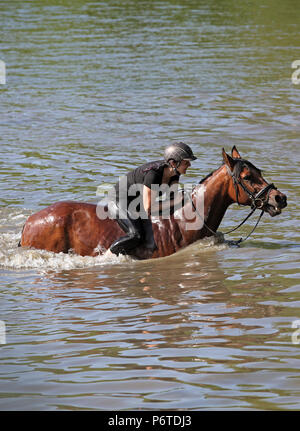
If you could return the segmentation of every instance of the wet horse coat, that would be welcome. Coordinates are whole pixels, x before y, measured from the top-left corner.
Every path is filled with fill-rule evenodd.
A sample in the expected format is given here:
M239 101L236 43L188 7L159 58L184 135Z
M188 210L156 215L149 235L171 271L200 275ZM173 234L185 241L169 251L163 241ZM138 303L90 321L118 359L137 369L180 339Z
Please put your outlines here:
M199 214L194 211L192 202L188 201L182 209L177 211L168 218L152 218L152 227L154 239L157 245L157 250L151 251L142 244L132 251L132 256L141 259L162 257L170 255L196 241L213 235L207 227L216 232L227 209L232 203L237 202L241 205L251 205L251 201L242 187L235 188L231 174L239 163L239 171L240 179L247 184L253 193L257 193L267 185L259 170L242 158L234 146L231 157L223 151L224 164L206 178L193 190L192 199L195 206L199 207L200 200L204 198L204 220L199 219ZM116 239L125 234L115 219L100 219L97 214L97 206L93 204L68 201L56 203L34 214L28 218L24 226L20 243L21 247L32 247L57 253L62 252L67 253L71 251L83 256L94 256L104 253ZM286 205L286 196L276 189L270 191L263 209L272 216L279 214Z

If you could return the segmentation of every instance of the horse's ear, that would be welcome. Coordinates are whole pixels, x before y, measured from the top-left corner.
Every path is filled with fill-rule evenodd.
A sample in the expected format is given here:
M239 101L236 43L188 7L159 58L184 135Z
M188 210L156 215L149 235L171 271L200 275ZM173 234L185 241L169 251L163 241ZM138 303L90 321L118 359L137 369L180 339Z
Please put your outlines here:
M236 147L237 146L233 146L231 154L233 158L236 158L241 159L240 153L238 151Z
M235 162L232 157L225 152L224 147L222 150L223 159L225 163L230 169L232 172L235 164Z

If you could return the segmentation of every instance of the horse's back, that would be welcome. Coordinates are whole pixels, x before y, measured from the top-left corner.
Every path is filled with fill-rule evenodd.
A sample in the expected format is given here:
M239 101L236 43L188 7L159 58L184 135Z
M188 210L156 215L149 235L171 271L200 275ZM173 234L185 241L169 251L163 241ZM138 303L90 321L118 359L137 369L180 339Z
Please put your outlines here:
M111 237L116 238L120 235L120 228L116 225L115 221L108 218L100 220L97 214L97 205L93 204L69 201L63 201L55 203L48 207L30 216L25 223L22 234L21 242L21 246L26 247L30 247L52 251L57 253L62 252L66 253L71 249L78 254L83 255L96 255L106 250L112 242Z

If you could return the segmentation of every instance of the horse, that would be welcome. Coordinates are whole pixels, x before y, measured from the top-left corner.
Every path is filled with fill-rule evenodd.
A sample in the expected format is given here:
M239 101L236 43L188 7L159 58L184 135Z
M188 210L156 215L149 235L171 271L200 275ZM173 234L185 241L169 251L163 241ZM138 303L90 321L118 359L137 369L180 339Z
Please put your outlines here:
M264 179L260 170L250 162L242 158L235 145L231 151L231 156L222 150L223 162L220 167L208 175L194 187L190 197L181 209L177 210L167 218L160 216L151 216L153 235L157 248L150 251L143 242L130 252L130 256L137 259L148 259L168 256L189 245L201 239L215 235L228 207L234 203L244 206L249 206L254 210L258 208L267 213L272 217L279 215L287 205L287 197L272 184L268 184ZM60 201L30 216L24 224L21 239L19 246L45 250L57 253L67 253L71 251L82 256L95 256L105 253L114 241L125 234L115 219L108 218L100 219L97 214L97 204L68 201Z

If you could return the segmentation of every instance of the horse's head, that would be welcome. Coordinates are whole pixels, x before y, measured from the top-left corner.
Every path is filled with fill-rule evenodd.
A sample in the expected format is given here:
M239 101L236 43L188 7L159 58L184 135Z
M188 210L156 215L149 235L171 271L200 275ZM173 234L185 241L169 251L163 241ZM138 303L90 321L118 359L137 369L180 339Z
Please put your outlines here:
M260 170L247 160L242 159L236 147L234 145L231 156L226 153L223 148L223 159L229 173L232 178L231 185L229 189L229 195L232 200L242 205L249 205L253 208L259 208L269 213L272 217L281 213L281 210L287 206L287 196L281 192L272 184L268 184L263 178Z

